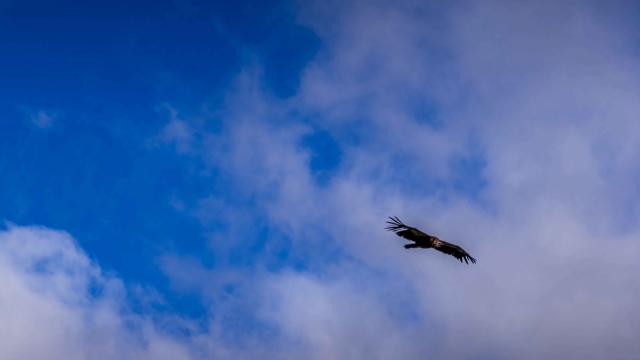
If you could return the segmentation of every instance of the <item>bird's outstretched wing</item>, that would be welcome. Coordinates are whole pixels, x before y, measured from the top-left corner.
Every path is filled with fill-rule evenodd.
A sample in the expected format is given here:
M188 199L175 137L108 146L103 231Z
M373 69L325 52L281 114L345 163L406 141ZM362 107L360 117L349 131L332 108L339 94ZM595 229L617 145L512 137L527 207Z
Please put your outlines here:
M389 219L391 219L385 222L389 225L384 228L387 230L397 232L406 229L410 228L409 227L403 223L401 221L398 217L394 216L390 216Z
M472 263L476 263L476 259L470 255L461 247L457 245L449 243L445 241L439 240L434 245L434 249L439 251L453 256L461 262L469 263L469 261Z
M418 229L408 226L401 222L399 218L394 216L388 218L391 219L385 222L389 225L384 228L387 230L395 232L397 235L412 241L417 242L426 242L430 241L431 237L427 234L423 232Z

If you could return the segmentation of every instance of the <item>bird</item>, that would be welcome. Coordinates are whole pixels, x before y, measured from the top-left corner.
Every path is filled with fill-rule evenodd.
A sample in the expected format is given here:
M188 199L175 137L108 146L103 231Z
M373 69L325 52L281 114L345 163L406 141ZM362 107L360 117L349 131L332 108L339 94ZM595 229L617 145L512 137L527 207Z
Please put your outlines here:
M417 248L433 248L443 253L451 255L460 261L469 264L469 260L472 263L476 263L476 259L467 253L462 247L442 240L435 236L427 234L416 228L406 225L397 217L393 216L388 218L391 219L385 222L389 225L384 228L395 233L399 236L414 242L413 243L405 244L404 248L408 249Z

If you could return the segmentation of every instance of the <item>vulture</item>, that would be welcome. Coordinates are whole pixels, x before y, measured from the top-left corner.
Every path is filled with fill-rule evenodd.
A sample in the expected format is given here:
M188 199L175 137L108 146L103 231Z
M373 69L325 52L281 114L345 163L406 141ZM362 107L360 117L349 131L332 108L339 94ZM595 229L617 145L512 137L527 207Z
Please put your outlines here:
M401 222L399 218L394 216L395 217L389 217L390 220L385 222L389 225L385 229L397 233L395 234L413 242L403 246L407 249L416 248L433 248L439 251L453 256L461 262L470 263L476 263L476 259L471 256L461 247L451 243L441 240L435 236L427 234L416 228L408 226Z

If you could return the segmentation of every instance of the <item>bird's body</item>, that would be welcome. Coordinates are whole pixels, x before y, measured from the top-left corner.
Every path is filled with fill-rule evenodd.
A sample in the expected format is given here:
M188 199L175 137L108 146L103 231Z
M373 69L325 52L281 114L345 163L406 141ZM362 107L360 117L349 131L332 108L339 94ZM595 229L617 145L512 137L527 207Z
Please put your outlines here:
M386 221L389 225L385 228L390 231L394 231L397 235L414 242L403 246L407 249L416 248L432 248L455 257L460 261L475 263L477 260L467 253L464 249L459 246L442 240L435 236L427 234L416 228L405 225L396 217L390 217L390 221Z

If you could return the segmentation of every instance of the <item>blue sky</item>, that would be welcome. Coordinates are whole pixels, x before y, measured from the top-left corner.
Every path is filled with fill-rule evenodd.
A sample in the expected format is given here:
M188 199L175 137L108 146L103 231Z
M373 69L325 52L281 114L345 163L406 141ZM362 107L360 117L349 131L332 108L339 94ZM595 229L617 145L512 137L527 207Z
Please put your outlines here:
M0 301L0 316L14 329L0 336L1 357L48 359L53 353L80 359L98 353L107 358L191 359L204 358L389 358L629 358L640 350L632 337L640 328L626 319L638 310L638 244L640 149L637 7L625 2L470 2L300 1L228 2L178 0L122 2L3 2L0 6L0 174L0 280L8 286ZM397 237L382 230L390 214L465 247L480 262L468 267L433 251L406 251ZM33 346L24 346L27 333Z
M318 42L312 32L297 25L292 10L280 2L258 4L250 2L234 4L202 2L181 5L172 1L158 2L85 4L17 3L8 5L3 18L3 88L2 156L3 187L12 191L3 192L1 217L18 224L37 224L67 230L79 239L84 249L103 266L130 280L165 287L164 277L158 269L157 257L167 251L189 254L202 253L205 248L202 225L193 217L171 206L171 199L192 203L205 196L226 191L215 187L216 181L225 182L213 173L205 174L200 159L182 156L167 147L150 145L150 141L167 122L171 107L180 107L187 114L198 114L205 100L215 104L243 66L257 58L264 59L261 65L268 75L265 84L277 96L286 96L295 90L301 65L317 50ZM31 121L40 111L53 119L42 127ZM326 147L321 134L307 139ZM323 159L312 162L323 172Z

